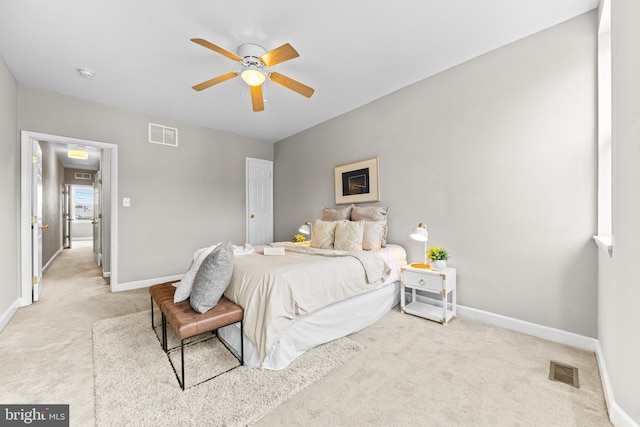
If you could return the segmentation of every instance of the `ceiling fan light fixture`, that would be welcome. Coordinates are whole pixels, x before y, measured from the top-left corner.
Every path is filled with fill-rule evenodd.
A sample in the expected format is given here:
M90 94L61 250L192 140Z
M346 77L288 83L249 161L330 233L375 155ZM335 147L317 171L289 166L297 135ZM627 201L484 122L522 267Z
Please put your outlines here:
M231 71L193 86L194 90L201 91L238 76L249 86L253 112L264 111L264 89L263 84L267 78L271 81L309 98L313 95L314 89L284 75L271 71L269 67L299 57L298 53L288 42L268 52L261 46L249 43L239 46L237 55L229 51L203 39L193 38L191 41L241 64L242 68L237 71Z
M250 86L260 86L265 81L266 77L263 72L256 68L247 68L241 72L241 78Z

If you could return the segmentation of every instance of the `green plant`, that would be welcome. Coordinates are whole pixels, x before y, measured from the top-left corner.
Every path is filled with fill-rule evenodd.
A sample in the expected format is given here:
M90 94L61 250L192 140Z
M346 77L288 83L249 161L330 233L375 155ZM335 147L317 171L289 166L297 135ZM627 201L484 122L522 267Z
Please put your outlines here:
M428 248L427 253L427 258L433 261L440 260L447 260L449 256L447 252L444 248L432 246Z
M306 238L304 235L300 234L296 234L295 236L294 234L293 242L303 242L307 239Z

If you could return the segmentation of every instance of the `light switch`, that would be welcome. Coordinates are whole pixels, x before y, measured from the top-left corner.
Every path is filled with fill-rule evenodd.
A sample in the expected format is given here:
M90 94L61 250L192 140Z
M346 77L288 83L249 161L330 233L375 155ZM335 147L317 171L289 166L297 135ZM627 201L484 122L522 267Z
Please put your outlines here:
M123 198L123 207L130 207L131 205L131 203L130 198Z

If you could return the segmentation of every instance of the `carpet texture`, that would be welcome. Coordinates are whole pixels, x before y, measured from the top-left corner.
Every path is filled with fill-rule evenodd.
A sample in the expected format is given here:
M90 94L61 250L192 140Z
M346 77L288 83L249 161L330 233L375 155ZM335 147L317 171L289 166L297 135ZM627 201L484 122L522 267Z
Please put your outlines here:
M275 371L239 367L213 379L183 391L179 387L175 374L150 325L149 311L96 322L93 328L95 407L96 426L151 425L247 425L253 423L296 394L361 351L363 347L347 337L313 349L300 357L285 370ZM189 346L185 350L187 387L214 374L216 369L227 370L238 362L216 338ZM175 362L179 370L179 350Z
M596 360L593 353L459 317L444 325L400 312L397 307L372 326L351 336L352 340L364 345L365 349L341 367L299 393L257 422L255 426L384 426L531 427L610 427ZM578 367L580 372L580 389L548 379L551 360Z

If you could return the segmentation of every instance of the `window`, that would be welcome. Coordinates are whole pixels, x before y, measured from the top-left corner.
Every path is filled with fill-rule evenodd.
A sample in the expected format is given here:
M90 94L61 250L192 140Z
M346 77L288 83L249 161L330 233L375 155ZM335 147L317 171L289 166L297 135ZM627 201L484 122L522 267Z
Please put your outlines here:
M94 195L92 187L82 187L74 186L72 194L73 196L73 208L72 217L76 220L92 220L94 217Z

